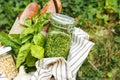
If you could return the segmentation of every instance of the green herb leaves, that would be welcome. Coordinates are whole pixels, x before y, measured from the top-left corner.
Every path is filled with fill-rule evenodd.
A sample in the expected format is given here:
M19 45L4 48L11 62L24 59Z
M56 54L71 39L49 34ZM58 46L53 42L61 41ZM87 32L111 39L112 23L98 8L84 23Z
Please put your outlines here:
M18 68L25 60L27 56L30 51L30 45L32 44L29 43L27 43L23 45L22 46L19 51L16 62L16 67Z
M26 58L26 62L27 66L31 67L35 66L35 62L37 61L37 58L34 57L30 54L32 53L29 53Z
M5 46L11 46L13 50L15 53L16 56L18 54L18 50L20 47L21 42L17 37L19 37L19 35L11 35L7 36L9 35L3 32L0 32L0 42ZM16 37L16 40L15 38Z
M41 33L37 33L39 34L35 34L33 38L33 40L34 44L42 46L44 46L45 38L43 34Z
M44 58L44 48L37 45L31 45L31 52L32 56L39 59Z
M49 22L49 18L50 14L48 13L46 13L39 17L37 15L33 17L33 20L27 19L25 23L26 24L21 24L27 28L25 29L21 32L19 39L21 40L21 45L22 45L20 49L19 48L19 52L17 58L16 64L17 68L23 63L27 64L28 67L32 67L35 66L35 63L37 59L41 59L44 58L44 45L46 40L45 37L41 32L42 29L45 24Z
M44 48L37 45L34 45L30 43L26 43L23 45L22 46L19 51L16 62L16 67L18 68L26 59L26 63L29 67L34 66L37 59L41 59L44 58Z
M23 38L30 35L31 34L33 34L34 30L33 28L29 27L30 28L26 28L25 31L24 29L20 35L20 38Z

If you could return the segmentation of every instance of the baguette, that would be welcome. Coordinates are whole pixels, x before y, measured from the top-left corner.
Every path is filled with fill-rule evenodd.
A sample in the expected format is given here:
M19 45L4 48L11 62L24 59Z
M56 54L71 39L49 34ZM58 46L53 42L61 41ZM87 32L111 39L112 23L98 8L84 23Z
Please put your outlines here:
M38 13L39 7L39 5L35 2L33 2L29 4L22 13L20 13L16 19L16 20L11 29L9 33L10 34L20 34L23 29L24 31L24 27L23 27L19 24L24 24L26 19L28 19L26 18L32 19L33 16Z
M62 6L60 0L49 0L51 1L47 2L41 11L40 15L41 15L47 12L56 13L60 13L60 12L62 8Z
M62 8L62 5L60 0L53 0L56 8L56 13L60 13Z
M25 28L21 25L19 24L24 24L26 19L28 19L26 18L32 19L33 16L38 13L39 7L39 5L35 2L33 2L29 4L22 13L17 16L19 17L17 17L15 22L12 27L9 33L10 34L20 34ZM47 2L43 8L40 13L40 16L45 13L47 12L54 13L60 13L60 12L62 8L62 6L60 0L51 0ZM47 31L49 27L49 25L47 25L43 27L43 32L47 33Z

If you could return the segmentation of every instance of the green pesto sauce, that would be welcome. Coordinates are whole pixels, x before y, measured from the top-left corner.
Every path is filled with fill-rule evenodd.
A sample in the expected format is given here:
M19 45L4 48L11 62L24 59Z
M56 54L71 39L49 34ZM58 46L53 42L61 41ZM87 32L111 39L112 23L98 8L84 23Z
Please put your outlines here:
M69 52L71 39L71 34L64 30L56 28L56 27L51 26L49 30L48 36L45 49L45 57L64 57L66 60Z

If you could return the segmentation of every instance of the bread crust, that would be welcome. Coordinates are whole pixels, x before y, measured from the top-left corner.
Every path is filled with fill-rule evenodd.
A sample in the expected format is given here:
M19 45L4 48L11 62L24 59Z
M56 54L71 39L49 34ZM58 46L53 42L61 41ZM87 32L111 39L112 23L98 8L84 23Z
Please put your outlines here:
M26 29L19 24L24 24L26 19L28 19L26 18L32 19L33 16L38 13L39 7L39 5L35 2L30 3L26 8L25 8L23 12L19 14L15 21L15 22L12 27L9 33L10 34L20 34L22 30L23 30Z

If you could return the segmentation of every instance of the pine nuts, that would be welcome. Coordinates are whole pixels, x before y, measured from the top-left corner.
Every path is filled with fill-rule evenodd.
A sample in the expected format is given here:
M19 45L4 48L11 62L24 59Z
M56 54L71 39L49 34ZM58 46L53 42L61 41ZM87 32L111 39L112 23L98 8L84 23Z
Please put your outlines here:
M0 71L4 73L8 79L8 80L12 80L17 74L18 72L16 67L15 66L12 56L10 54L8 55L9 54L2 56L0 59Z

